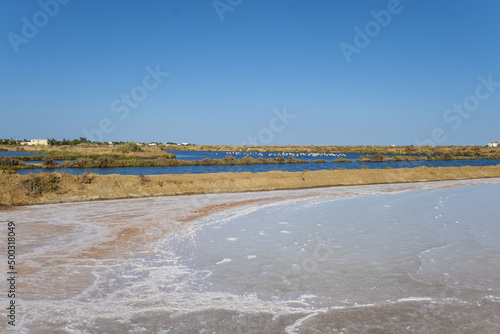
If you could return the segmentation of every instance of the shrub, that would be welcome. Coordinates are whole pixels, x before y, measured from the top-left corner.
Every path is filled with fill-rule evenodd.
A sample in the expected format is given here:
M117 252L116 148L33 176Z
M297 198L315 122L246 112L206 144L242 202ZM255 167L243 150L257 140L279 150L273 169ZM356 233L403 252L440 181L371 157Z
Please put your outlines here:
M48 178L47 183L48 187L49 185L50 190L54 191L58 189L59 185L61 179L60 176L51 173Z
M98 167L106 168L111 166L116 160L112 158L104 156L101 156L97 158L96 163Z
M285 161L287 160L282 157L277 157L273 159L276 163L280 163L281 164L287 162Z
M448 152L445 153L440 157L444 160L453 160L453 158L454 158L452 154Z
M240 163L246 165L251 165L255 163L255 160L249 156L246 156L242 158Z
M37 175L30 174L28 178L22 181L22 185L28 192L27 194L30 196L41 196L43 192L43 182L41 177Z
M94 160L89 158L79 158L74 161L70 163L70 166L74 168L90 168L94 167Z
M345 163L352 162L352 160L344 158L338 158L334 160L331 162L338 163Z
M17 166L24 165L24 162L20 160L14 158L8 157L0 157L0 164L11 166Z
M47 167L51 167L55 165L56 163L53 157L54 156L47 156L43 158L43 166Z
M222 159L221 159L224 163L225 164L229 165L233 165L235 164L237 159L233 156L231 155L227 155Z
M464 155L471 157L479 157L480 155L480 153L476 151L469 150L469 151L464 152Z
M168 166L172 164L172 162L166 158L160 157L161 158L156 158L154 161L154 165L157 166ZM174 160L173 162L175 162Z
M91 184L93 180L94 176L87 170L85 170L83 174L79 175L78 180L79 184Z
M7 168L3 169L2 170L7 174L16 174L16 172L13 168L12 170L12 167L8 166Z
M204 158L200 163L202 165L213 165L215 163L212 159L208 158Z
M374 162L380 162L384 161L384 156L378 153L368 158L370 159L370 160Z
M142 151L141 147L136 143L130 142L125 144L119 145L116 149L116 151L120 153L138 152Z
M405 149L405 154L412 154L416 152L418 150L415 147L411 146L407 147Z

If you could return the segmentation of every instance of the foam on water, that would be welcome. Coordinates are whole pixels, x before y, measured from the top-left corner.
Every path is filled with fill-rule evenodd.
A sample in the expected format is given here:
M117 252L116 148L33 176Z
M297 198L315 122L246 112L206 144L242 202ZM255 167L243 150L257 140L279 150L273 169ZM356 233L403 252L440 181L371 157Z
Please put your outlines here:
M188 224L174 218L181 208L202 207L225 200L247 200L271 195L271 193L210 195L125 201L86 203L23 208L6 211L4 216L17 221L20 228L19 237L26 235L27 246L21 257L25 264L48 265L47 269L26 278L32 292L21 295L20 332L63 330L70 333L188 333L293 333L334 332L354 333L374 331L393 333L412 331L435 333L475 332L492 333L500 331L500 227L495 204L500 193L499 184L428 190L429 184L419 184L421 190L402 192L406 186L343 187L278 193L286 199L260 202L227 210ZM132 228L142 224L151 224L152 234L173 229L159 239L145 239L137 244L144 248L121 255L117 253L99 258L88 257L69 260L66 253L80 253L97 244L107 245L114 236L107 227L129 223ZM22 230L24 224L31 226L57 226L68 229L52 238ZM54 297L51 282L47 283L56 268L58 272L56 283L70 289L72 283L82 285L71 294ZM91 274L92 279L71 281L77 271ZM318 195L309 198L293 199L296 194ZM333 194L354 194L349 197L332 197Z

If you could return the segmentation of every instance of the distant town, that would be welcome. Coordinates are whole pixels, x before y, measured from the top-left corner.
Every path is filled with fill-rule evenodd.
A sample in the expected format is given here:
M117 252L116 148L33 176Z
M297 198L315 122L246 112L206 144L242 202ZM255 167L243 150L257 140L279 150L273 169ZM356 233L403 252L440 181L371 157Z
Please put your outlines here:
M129 142L118 141L100 142L87 140L85 137L80 137L79 139L75 139L69 140L70 139L57 140L52 138L50 139L33 139L29 140L25 139L21 140L9 139L0 139L0 145L18 145L25 146L48 145L73 145L84 144L107 145L118 145L127 143ZM168 142L164 143L158 142L136 142L136 144L141 145L155 146L160 145L171 145L184 146L195 145L186 142L180 143Z

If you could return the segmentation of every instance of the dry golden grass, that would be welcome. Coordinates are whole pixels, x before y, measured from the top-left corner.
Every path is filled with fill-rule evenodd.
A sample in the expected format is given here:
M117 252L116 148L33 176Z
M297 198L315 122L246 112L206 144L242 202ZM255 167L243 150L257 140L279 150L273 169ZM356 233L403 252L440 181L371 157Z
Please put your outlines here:
M433 168L425 167L390 169L343 170L303 172L287 172L275 171L264 173L223 173L207 174L153 175L147 177L147 183L140 176L126 175L104 175L92 174L92 182L81 184L79 176L62 173L54 173L58 180L57 188L44 191L36 196L30 195L23 186L33 175L8 174L0 171L0 205L25 205L64 202L160 196L255 191L260 191L355 185L382 184L448 180L456 180L500 177L500 165L483 167L443 167ZM45 184L49 182L50 173L40 176Z

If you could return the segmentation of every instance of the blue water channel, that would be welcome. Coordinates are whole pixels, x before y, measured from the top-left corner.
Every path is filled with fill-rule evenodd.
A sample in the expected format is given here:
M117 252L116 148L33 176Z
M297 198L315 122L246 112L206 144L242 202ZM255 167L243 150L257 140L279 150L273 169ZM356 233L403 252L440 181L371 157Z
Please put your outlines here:
M143 175L176 174L183 174L188 173L195 174L229 172L253 172L286 171L293 172L300 171L331 170L343 168L352 169L367 168L371 169L396 168L410 168L422 166L433 167L487 166L500 165L500 159L487 159L455 160L447 161L443 160L425 161L355 162L355 160L367 154L328 154L314 153L310 154L267 152L222 152L200 151L166 151L175 154L178 160L202 160L206 158L221 159L227 155L231 155L238 159L248 156L255 158L271 158L282 157L286 159L292 156L297 159L310 161L309 163L287 164L226 165L204 166L178 166L156 167L132 167L110 168L67 168L45 169L33 169L19 170L18 173L22 175L31 173L50 172L60 172L78 175L87 171L100 174ZM1 151L0 156L36 155L36 153L22 152L13 152ZM345 158L354 161L346 163L337 163L331 162L339 158ZM325 163L315 163L311 161L321 159L328 161ZM38 161L33 163L42 163Z

